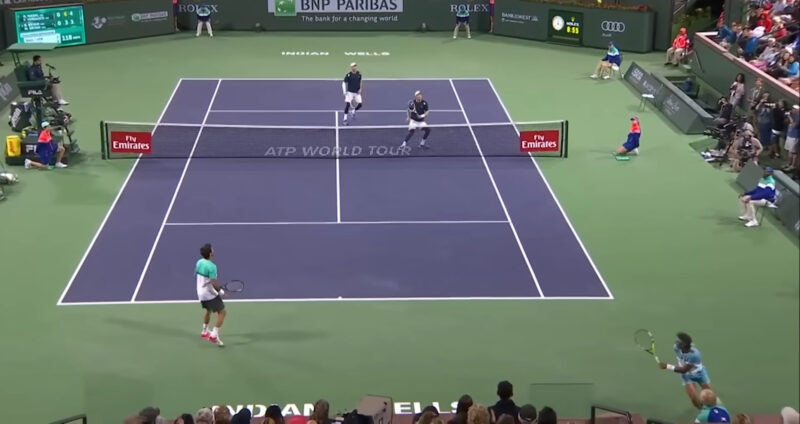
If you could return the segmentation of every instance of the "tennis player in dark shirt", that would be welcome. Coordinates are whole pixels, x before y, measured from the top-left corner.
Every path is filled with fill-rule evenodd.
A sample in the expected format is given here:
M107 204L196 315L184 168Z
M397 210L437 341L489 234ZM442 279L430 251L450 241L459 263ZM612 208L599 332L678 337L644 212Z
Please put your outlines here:
M350 120L354 119L356 111L362 107L362 76L359 71L357 63L350 63L350 71L344 78L342 86L346 104L344 111L344 124L349 125L348 114Z
M407 114L407 120L409 123L408 132L401 146L402 148L406 147L408 142L418 128L421 128L423 132L423 136L419 146L422 148L427 148L426 143L428 137L430 133L430 129L425 120L429 114L429 105L423 98L421 91L416 91L414 94L414 99L408 103Z

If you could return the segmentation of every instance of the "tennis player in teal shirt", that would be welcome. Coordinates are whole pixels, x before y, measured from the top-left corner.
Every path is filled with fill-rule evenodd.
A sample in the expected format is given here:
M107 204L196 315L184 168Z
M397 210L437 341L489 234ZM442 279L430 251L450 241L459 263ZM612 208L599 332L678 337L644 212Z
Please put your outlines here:
M673 348L678 360L678 365L659 363L660 368L680 374L681 381L693 405L699 409L702 405L698 396L695 385L699 385L703 389L711 389L710 378L702 360L701 352L693 345L692 339L687 333L681 332L677 334L677 339Z
M212 261L214 256L214 252L211 244L205 244L200 249L201 258L197 261L195 269L196 275L196 286L198 298L204 311L203 322L203 328L201 337L221 347L224 346L219 336L226 314L225 306L222 297L225 293L217 281L218 275L217 265ZM216 326L209 330L208 325L210 321L210 317L213 312L217 314Z

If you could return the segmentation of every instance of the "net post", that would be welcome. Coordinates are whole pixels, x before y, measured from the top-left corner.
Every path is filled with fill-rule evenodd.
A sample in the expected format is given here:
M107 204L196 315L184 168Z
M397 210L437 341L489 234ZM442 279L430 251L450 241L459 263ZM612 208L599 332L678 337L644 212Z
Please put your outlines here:
M563 135L564 140L563 144L564 148L564 153L563 157L566 158L568 157L568 143L569 121L564 119L563 124L564 128Z

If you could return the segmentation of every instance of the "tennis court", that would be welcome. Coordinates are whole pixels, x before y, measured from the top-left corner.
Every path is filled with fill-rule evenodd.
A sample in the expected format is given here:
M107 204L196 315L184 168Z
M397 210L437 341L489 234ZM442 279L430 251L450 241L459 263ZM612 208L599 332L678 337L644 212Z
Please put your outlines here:
M180 79L152 132L154 154L138 159L58 301L62 305L195 302L191 268L203 243L213 243L223 279L237 278L248 282L247 290L232 301L416 300L431 299L614 299L534 160L520 153L517 129L489 79L435 79L365 79L365 107L350 126L341 125L341 81L336 79ZM417 151L417 135L406 157L386 157L404 138L404 107L415 90L421 90L432 108L430 150ZM335 154L301 160L291 154L310 149Z

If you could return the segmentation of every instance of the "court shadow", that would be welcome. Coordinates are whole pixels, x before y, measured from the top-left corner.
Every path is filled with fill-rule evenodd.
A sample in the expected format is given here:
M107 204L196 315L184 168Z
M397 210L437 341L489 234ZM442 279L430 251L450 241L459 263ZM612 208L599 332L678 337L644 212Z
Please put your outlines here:
M170 326L157 324L151 322L139 321L122 318L109 318L104 322L123 328L129 332L137 332L145 334L163 336L173 338L200 339L196 331L191 331L187 328L178 328Z
M226 346L248 345L254 343L261 343L265 344L287 342L295 343L321 339L326 337L325 333L317 331L297 330L271 330L244 332L238 332L234 331L224 331L222 336ZM138 332L144 334L168 337L172 339L181 339L202 341L199 335L199 329L194 326L190 328L176 327L149 322L139 321L122 318L110 318L105 322L121 327L130 332Z
M255 343L261 343L266 344L286 342L295 343L321 339L326 337L325 333L315 331L297 330L264 330L266 331L248 332L226 332L224 341L226 346L232 346L247 345Z

